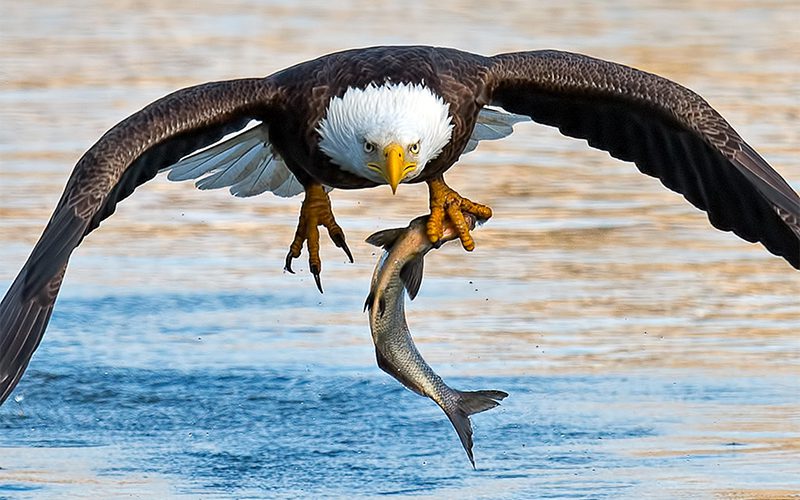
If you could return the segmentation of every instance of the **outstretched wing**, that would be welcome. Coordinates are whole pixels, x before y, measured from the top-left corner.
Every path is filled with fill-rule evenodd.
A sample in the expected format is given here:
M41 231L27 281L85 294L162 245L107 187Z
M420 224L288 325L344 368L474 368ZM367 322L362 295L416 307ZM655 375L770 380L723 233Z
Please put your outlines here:
M86 235L114 212L117 203L131 194L136 187L154 177L159 170L175 163L188 154L216 142L226 135L241 129L254 119L267 122L275 106L278 89L267 79L244 79L210 83L180 90L154 102L109 130L76 164L62 196L48 224L27 261L0 304L0 404L5 400L16 385L41 339L49 319L70 255Z
M800 268L800 198L777 172L702 98L690 90L664 78L625 66L577 54L557 51L535 51L495 55L486 83L491 93L491 103L513 113L528 115L535 121L556 127L565 135L585 139L591 147L607 151L616 158L634 162L643 173L659 178L665 186L683 195L690 203L706 212L712 225L721 230L731 231L749 242L760 242L771 252L784 258L795 268Z

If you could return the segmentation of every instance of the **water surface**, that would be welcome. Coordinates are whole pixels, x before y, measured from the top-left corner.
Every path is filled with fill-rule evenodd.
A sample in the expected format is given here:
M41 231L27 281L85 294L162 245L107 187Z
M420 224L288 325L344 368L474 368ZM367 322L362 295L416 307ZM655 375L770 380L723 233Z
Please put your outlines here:
M408 392L376 367L363 302L377 252L361 241L374 230L403 224L426 210L426 188L405 185L394 198L386 187L362 192L334 192L332 204L357 260L354 265L323 239L324 295L318 295L301 257L295 276L280 272L301 201L267 196L244 200L158 179L142 187L75 252L49 329L24 379L0 412L0 498L107 497L369 497L384 496L510 498L784 498L800 494L800 306L798 273L763 249L711 228L704 215L636 169L535 124L520 124L511 138L479 146L447 178L460 193L493 206L495 218L475 233L478 248L469 255L453 244L430 255L420 296L408 308L410 328L427 361L457 389L503 389L511 394L501 408L474 417L477 472L472 470L447 419L432 402ZM666 75L702 93L770 163L800 190L800 30L800 7L792 2L621 2L610 8L594 2L414 2L195 1L189 6L99 0L75 3L4 2L0 30L0 289L4 293L41 232L76 160L110 126L152 100L182 86L217 79L262 75L332 50L383 43L432 43L483 52L560 47L614 60Z

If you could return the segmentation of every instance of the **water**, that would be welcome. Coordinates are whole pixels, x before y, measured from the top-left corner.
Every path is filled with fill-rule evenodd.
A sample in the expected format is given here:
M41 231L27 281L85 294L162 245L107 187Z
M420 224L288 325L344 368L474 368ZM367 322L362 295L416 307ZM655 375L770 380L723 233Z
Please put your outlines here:
M0 498L145 497L225 498L383 496L510 498L783 498L800 495L800 314L798 273L761 248L710 228L703 215L635 169L539 126L524 123L504 141L484 144L448 174L448 181L466 196L494 207L494 220L476 232L477 250L467 255L454 244L429 255L421 294L408 308L410 328L426 360L456 389L503 389L511 394L500 408L474 417L477 472L472 470L449 423L436 405L409 392L376 367L363 303L377 252L360 241L375 230L404 224L426 209L425 187L407 185L393 198L387 189L333 193L333 206L357 260L352 266L327 240L322 245L324 295L318 295L301 257L295 277L280 272L300 203L268 196L244 200L159 179L142 187L76 251L48 331L21 384L0 411ZM200 2L168 7L158 2L0 2L0 290L6 290L40 233L75 161L111 124L177 87L215 79L260 75L335 49L381 43L436 43L484 53L550 47L580 51L662 73L699 91L799 190L800 7L790 2L672 2L623 2L609 8L593 2L437 2L435 7L413 2Z

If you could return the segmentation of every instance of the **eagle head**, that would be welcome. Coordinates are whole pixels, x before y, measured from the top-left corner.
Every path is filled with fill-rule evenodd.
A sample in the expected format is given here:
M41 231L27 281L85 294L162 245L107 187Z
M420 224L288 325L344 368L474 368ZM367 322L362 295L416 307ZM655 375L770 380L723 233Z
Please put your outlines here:
M320 138L319 147L333 162L346 171L381 184L389 184L395 193L399 183L409 181L420 175L428 162L437 157L450 140L453 126L449 114L449 105L439 96L422 84L387 83L379 86L371 84L364 88L348 88L341 97L335 97L330 100L324 117L317 128Z

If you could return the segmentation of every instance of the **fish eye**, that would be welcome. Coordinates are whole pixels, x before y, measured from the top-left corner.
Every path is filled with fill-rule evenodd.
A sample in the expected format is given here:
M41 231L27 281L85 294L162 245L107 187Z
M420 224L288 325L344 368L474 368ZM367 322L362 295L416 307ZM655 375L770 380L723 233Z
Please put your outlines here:
M417 142L409 146L409 152L413 154L418 154L420 150L420 147L419 142Z
M366 153L371 153L375 150L375 146L372 142L365 140L363 144L363 148Z

